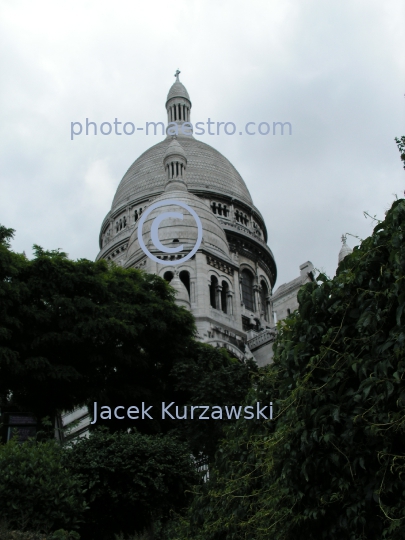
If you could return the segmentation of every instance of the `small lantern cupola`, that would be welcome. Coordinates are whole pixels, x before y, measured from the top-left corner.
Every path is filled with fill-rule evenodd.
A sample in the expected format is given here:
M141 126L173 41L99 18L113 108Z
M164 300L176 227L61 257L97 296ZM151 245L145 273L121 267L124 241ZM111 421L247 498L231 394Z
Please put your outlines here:
M185 178L185 172L187 164L187 158L183 148L174 136L165 153L163 160L163 164L167 174L167 179L166 190L170 187L175 187L182 190L187 189Z
M166 106L168 117L168 124L175 122L179 124L186 122L190 122L190 111L192 104L188 93L184 85L179 80L180 71L178 69L175 74L176 80L170 89L167 97Z

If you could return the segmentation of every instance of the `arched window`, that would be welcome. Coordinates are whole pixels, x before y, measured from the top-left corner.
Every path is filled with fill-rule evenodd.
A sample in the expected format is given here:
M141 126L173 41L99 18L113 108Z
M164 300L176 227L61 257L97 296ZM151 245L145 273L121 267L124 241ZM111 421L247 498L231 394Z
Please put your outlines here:
M180 279L185 286L188 292L188 293L190 297L190 276L188 271L184 270L182 270L179 275Z
M221 304L222 310L224 313L228 313L227 304L227 295L229 288L228 284L226 281L222 281L221 300Z
M268 321L268 308L267 304L268 290L266 283L262 280L261 283L260 292L261 310L263 314L265 320Z
M242 286L242 299L244 304L247 309L251 311L255 311L254 299L253 280L253 275L250 271L245 269L241 272Z
M166 281L170 283L174 276L173 272L169 271L168 271L166 272L165 272L164 276L163 276Z
M210 303L210 304L213 308L217 308L216 297L216 289L218 284L218 280L215 276L211 276L211 281L209 285Z

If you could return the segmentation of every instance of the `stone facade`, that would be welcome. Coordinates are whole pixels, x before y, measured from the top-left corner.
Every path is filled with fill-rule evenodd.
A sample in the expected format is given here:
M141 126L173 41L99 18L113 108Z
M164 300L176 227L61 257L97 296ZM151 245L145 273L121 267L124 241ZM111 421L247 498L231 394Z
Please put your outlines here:
M298 308L297 294L301 286L310 281L314 281L314 265L309 261L300 265L300 275L293 280L278 287L272 298L273 317L275 321L284 319Z

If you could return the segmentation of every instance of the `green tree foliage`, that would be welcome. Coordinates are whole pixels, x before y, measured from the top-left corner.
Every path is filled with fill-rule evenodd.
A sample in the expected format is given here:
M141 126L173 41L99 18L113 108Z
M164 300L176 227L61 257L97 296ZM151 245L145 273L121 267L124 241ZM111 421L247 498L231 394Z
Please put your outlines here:
M154 436L121 432L109 433L104 427L93 431L88 439L82 438L64 452L65 465L75 477L80 477L87 489L86 497L90 509L86 514L86 521L80 530L82 538L86 540L110 540L118 533L131 534L135 531L141 531L155 522L163 522L169 518L171 511L180 511L188 502L187 490L199 481L195 466L188 447L171 436Z
M8 242L12 235L12 230L1 228L0 233L0 293L4 299L0 309L0 406L32 411L40 418L53 417L58 410L67 410L86 403L92 412L94 401L115 408L118 404L125 407L143 402L160 412L162 401L179 405L213 405L238 404L243 400L250 383L249 374L254 368L253 363L246 365L230 357L228 353L197 342L193 338L195 330L193 315L175 304L173 291L163 279L137 270L126 270L103 261L93 262L87 260L71 261L59 249L48 252L35 245L35 258L31 261L11 251ZM175 429L184 440L188 440L196 455L212 456L222 432L221 422L212 422L203 426L188 422L168 420L164 422L155 414L154 419L137 422L136 429L147 433L166 432ZM110 420L97 420L113 431L134 427L134 421L130 419L118 420L114 418Z
M173 292L165 281L153 275L109 265L106 261L93 262L86 260L72 261L58 251L46 252L36 246L36 256L32 261L10 251L8 244L12 231L2 228L0 234L0 396L2 407L11 405L34 412L40 417L54 415L58 409L69 410L78 405L94 401L111 402L122 404L146 401L158 395L165 397L165 381L174 362L184 356L194 333L194 322L190 313L175 304Z
M245 421L231 427L219 452L208 483L200 489L176 538L206 540L268 539L283 540L383 539L398 540L405 538L405 309L405 199L394 202L384 221L376 226L372 235L344 259L332 281L320 275L317 283L306 284L299 292L299 310L279 325L274 361L261 375L257 385L257 392L265 394L274 401L275 420L256 424ZM253 389L248 399L256 399Z
M174 389L173 398L177 404L215 406L238 405L242 403L252 383L252 378L257 371L257 365L253 360L243 363L231 356L226 349L216 349L206 344L194 342L189 355L180 362L175 364L171 373L171 378ZM217 449L219 441L223 436L223 428L231 422L224 420L199 421L188 419L170 423L172 428L180 437L188 442L195 456L200 454L212 460Z
M196 342L194 320L189 312L175 304L173 291L163 279L137 270L125 270L103 261L94 263L86 260L72 261L60 250L47 252L36 246L33 261L12 252L8 243L14 231L0 228L0 295L4 301L0 303L0 405L2 409L31 411L41 418L52 417L59 411L86 404L93 410L93 401L112 407L146 404L154 406L153 420L98 420L96 426L104 423L110 432L95 433L89 440L80 440L69 452L69 459L65 462L72 475L78 473L86 483L90 508L85 533L90 539L94 528L99 536L113 532L138 530L156 520L166 521L169 510L177 511L188 501L184 490L198 481L190 455L212 457L223 434L223 423L174 420L161 421L161 401L178 405L237 405L242 401L250 385L250 375L255 369L254 363L242 364L227 352ZM137 431L129 436L125 430L133 427ZM176 438L164 435L172 431Z
M78 528L86 508L83 485L81 481L70 473L64 465L61 448L53 441L38 443L34 441L30 441L20 444L13 439L5 445L0 445L0 519L7 524L8 529L16 528L20 531L28 530L47 533L62 528L73 531ZM65 538L70 537L67 532ZM73 534L72 538L78 537Z

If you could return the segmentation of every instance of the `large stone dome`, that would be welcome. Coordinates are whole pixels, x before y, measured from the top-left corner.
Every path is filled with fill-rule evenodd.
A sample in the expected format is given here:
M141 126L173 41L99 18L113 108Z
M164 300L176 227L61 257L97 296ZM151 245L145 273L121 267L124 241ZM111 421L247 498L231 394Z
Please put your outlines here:
M179 136L178 140L186 153L188 162L187 167L187 183L189 191L194 193L213 192L232 196L251 206L253 205L252 199L243 179L235 168L226 157L209 145L201 141L196 140L193 136ZM150 195L154 196L163 192L167 178L165 171L162 165L167 148L172 141L172 137L168 137L146 151L131 165L118 186L111 208L113 212L121 206Z

